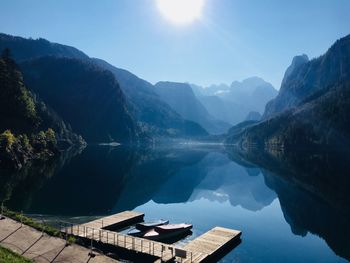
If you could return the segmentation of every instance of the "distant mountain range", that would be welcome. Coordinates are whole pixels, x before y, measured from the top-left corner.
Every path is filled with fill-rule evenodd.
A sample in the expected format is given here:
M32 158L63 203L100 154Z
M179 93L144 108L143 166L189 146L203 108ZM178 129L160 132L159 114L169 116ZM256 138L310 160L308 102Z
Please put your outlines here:
M350 105L350 35L339 40L329 49L325 55L310 61L304 55L293 59L292 65L287 70L281 88L277 97L267 104L262 122L255 123L245 123L236 128L231 129L227 141L245 146L253 144L263 147L276 146L280 148L323 146L340 148L350 146L350 120L349 115Z
M191 85L198 98L206 108L211 115L218 119L234 125L244 121L248 116L250 112L258 112L259 114L263 114L266 103L275 98L278 92L271 84L258 77L253 77L242 81L243 82L234 81L230 86L223 84L210 86L205 88L195 85Z
M247 79L241 83L235 82L229 87L224 85L211 87L205 89L182 83L165 82L154 85L125 70L116 67L101 59L91 58L76 48L51 42L44 39L27 39L4 34L0 34L0 50L7 48L11 50L13 57L23 70L25 82L29 82L28 88L54 112L57 119L61 119L75 132L80 134L89 142L100 142L111 141L128 142L140 140L148 140L153 137L203 137L212 134L223 134L233 125L248 118L249 113L254 111L262 113L262 107L268 100L273 98L276 92L270 84L258 78ZM76 78L72 73L77 74Z
M205 88L191 84L168 82L160 82L154 85L125 70L116 67L103 60L92 58L75 48L50 42L43 39L34 40L0 34L0 50L10 48L13 57L23 71L24 83L38 103L38 109L45 109L51 117L51 126L56 127L63 140L74 140L74 136L69 139L66 130L74 134L80 134L89 142L117 141L126 143L160 137L177 138L181 137L202 138L211 134L225 133L233 125L240 124L230 130L227 142L235 142L240 137L240 143L249 143L287 145L331 144L347 140L348 135L347 100L349 79L349 36L337 41L324 56L310 61L306 55L295 57L286 72L279 92L269 83L258 77L249 78L240 82L234 81L230 86L223 84L210 86Z
M197 98L194 93L190 85L185 83L165 82L158 82L154 87L155 91L160 97L160 98L168 104L185 119L193 121L200 124L203 127L211 134L222 134L227 132L231 125L222 121L216 119L209 114L207 110Z

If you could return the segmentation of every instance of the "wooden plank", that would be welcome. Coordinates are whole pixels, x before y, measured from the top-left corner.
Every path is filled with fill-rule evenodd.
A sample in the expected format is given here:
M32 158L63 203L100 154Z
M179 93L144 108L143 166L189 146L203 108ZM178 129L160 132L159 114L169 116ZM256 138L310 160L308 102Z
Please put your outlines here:
M196 256L192 255L193 262L200 262L207 258L212 256L216 256L220 251L222 249L241 237L241 231L233 230L220 227L216 227L211 230L200 236L194 240L185 245L183 249L188 251L192 251ZM185 262L191 262L186 260Z
M162 258L162 262L173 262L173 261L175 257L173 256L171 252L167 252L163 254Z
M144 215L144 213L137 212L133 211L127 211L123 212L105 217L80 225L80 227L89 227L97 229L102 229L109 230L116 229L130 225L134 223L140 222L143 221Z

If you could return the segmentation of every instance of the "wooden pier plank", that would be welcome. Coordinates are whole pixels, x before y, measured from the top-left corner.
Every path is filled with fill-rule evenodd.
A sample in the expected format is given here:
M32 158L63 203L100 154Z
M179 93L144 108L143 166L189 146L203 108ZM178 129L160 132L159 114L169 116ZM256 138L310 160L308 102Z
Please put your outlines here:
M236 230L228 229L220 227L216 227L200 236L183 247L183 249L187 251L191 251L194 253L198 253L204 256L197 259L193 259L193 262L200 262L209 257L214 256L224 247L236 240L240 238L241 232Z
M107 229L116 228L122 226L126 226L130 223L131 224L136 222L140 222L142 221L144 217L144 213L137 212L133 211L127 211L101 218L81 225L79 226L84 227L88 227L98 229Z

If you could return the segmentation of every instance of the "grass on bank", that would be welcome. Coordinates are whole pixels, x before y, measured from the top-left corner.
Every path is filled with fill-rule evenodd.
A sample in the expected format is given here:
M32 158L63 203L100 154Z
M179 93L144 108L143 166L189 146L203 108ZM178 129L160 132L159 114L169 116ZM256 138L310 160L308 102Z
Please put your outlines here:
M0 263L32 263L33 261L27 259L5 248L1 247L0 248Z
M51 236L61 238L63 239L66 238L64 234L58 230L58 229L48 225L40 223L29 217L23 215L23 214L16 212L10 210L6 208L4 208L3 213L3 215L14 220L18 222L22 222L23 224L31 227L37 230L45 233ZM75 237L69 235L67 239L68 244L73 244L77 241ZM2 263L1 260L0 263Z
M42 231L47 234L54 237L64 238L64 235L57 229L53 227L37 222L33 219L25 216L19 213L11 211L7 209L4 209L4 213L3 211L4 216L8 217L16 221L21 222L25 225L29 226L39 231Z

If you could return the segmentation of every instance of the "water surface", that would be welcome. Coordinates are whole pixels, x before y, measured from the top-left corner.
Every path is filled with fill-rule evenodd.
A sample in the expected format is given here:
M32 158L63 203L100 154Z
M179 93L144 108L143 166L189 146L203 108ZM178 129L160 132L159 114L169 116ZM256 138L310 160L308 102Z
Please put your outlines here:
M63 155L59 159L46 164L29 167L14 175L1 170L0 183L1 189L0 196L8 207L29 214L59 217L68 220L86 221L92 217L106 215L126 210L136 210L146 213L146 219L166 218L174 222L188 222L194 224L193 235L182 241L180 245L217 226L239 229L243 232L241 244L220 261L225 262L345 262L350 258L349 230L347 213L342 213L340 209L290 180L285 179L286 175L271 172L226 151L223 147L211 145L207 147L176 144L145 150L136 150L128 147L90 146L81 151L71 151Z

